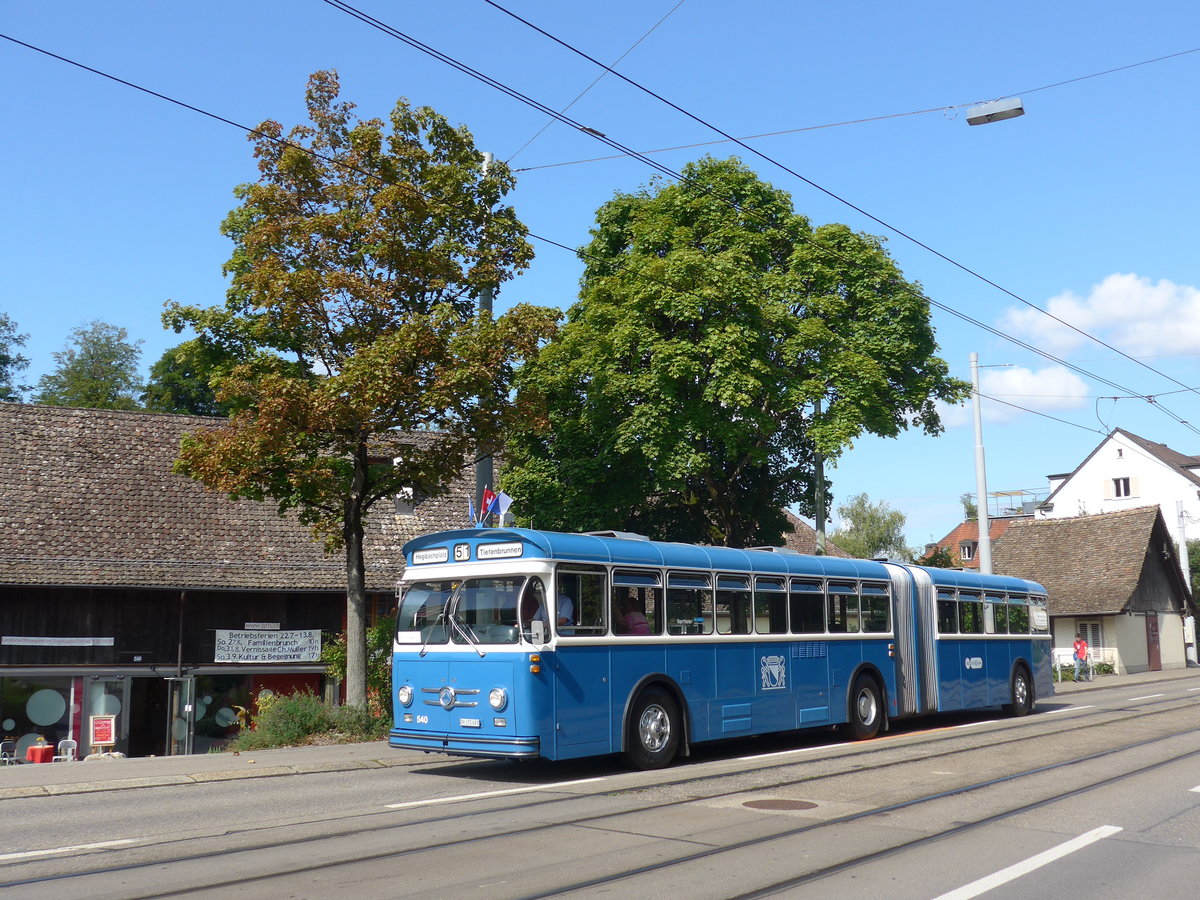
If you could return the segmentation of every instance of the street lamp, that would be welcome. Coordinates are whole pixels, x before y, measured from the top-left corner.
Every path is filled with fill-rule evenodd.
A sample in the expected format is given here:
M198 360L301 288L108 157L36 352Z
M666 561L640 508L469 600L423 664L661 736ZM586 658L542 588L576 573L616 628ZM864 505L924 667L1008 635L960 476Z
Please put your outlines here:
M969 109L966 116L967 123L972 126L1010 119L1024 115L1024 109L1020 98L1006 98L979 104Z

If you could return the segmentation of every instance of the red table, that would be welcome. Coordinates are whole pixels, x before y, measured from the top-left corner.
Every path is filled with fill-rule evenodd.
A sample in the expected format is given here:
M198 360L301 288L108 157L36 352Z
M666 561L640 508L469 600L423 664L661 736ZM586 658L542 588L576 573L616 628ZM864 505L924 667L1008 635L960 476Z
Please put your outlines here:
M54 745L50 744L35 744L29 746L26 751L26 760L33 763L48 763L52 762L55 751Z

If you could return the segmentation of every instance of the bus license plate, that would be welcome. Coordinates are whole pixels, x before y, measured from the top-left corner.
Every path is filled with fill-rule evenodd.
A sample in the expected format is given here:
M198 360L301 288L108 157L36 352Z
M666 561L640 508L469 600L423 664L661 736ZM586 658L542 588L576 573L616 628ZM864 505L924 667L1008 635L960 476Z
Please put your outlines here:
M477 728L481 727L481 721L477 718L460 718L459 723L460 727L464 727Z

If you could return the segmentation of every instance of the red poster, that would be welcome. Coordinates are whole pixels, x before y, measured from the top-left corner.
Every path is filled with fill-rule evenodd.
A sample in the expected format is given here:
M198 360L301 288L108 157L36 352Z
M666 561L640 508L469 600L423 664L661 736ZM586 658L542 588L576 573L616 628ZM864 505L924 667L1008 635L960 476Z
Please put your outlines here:
M100 745L110 745L115 744L115 715L98 715L91 717L91 737L90 742L93 746Z

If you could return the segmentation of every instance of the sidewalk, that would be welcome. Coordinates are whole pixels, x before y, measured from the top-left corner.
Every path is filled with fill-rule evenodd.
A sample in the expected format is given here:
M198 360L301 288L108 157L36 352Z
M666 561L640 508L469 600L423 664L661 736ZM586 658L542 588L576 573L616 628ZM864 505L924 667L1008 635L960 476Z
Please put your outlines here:
M93 760L71 763L29 764L0 767L0 800L119 790L131 788L163 786L380 768L405 768L442 758L418 752L391 750L385 741L347 744L183 756ZM1058 697L1099 688L1186 681L1193 687L1200 687L1200 667L1124 675L1100 675L1091 682L1055 682L1055 693Z
M130 788L178 785L243 779L419 765L434 758L426 754L390 749L385 741L372 742L182 756L87 760L70 763L25 764L0 767L0 800L119 790Z
M1151 671L1122 675L1096 675L1091 682L1078 682L1066 681L1053 683L1056 695L1063 695L1100 688L1176 681L1190 679L1195 683L1190 686L1200 687L1200 668L1185 668L1163 671Z

